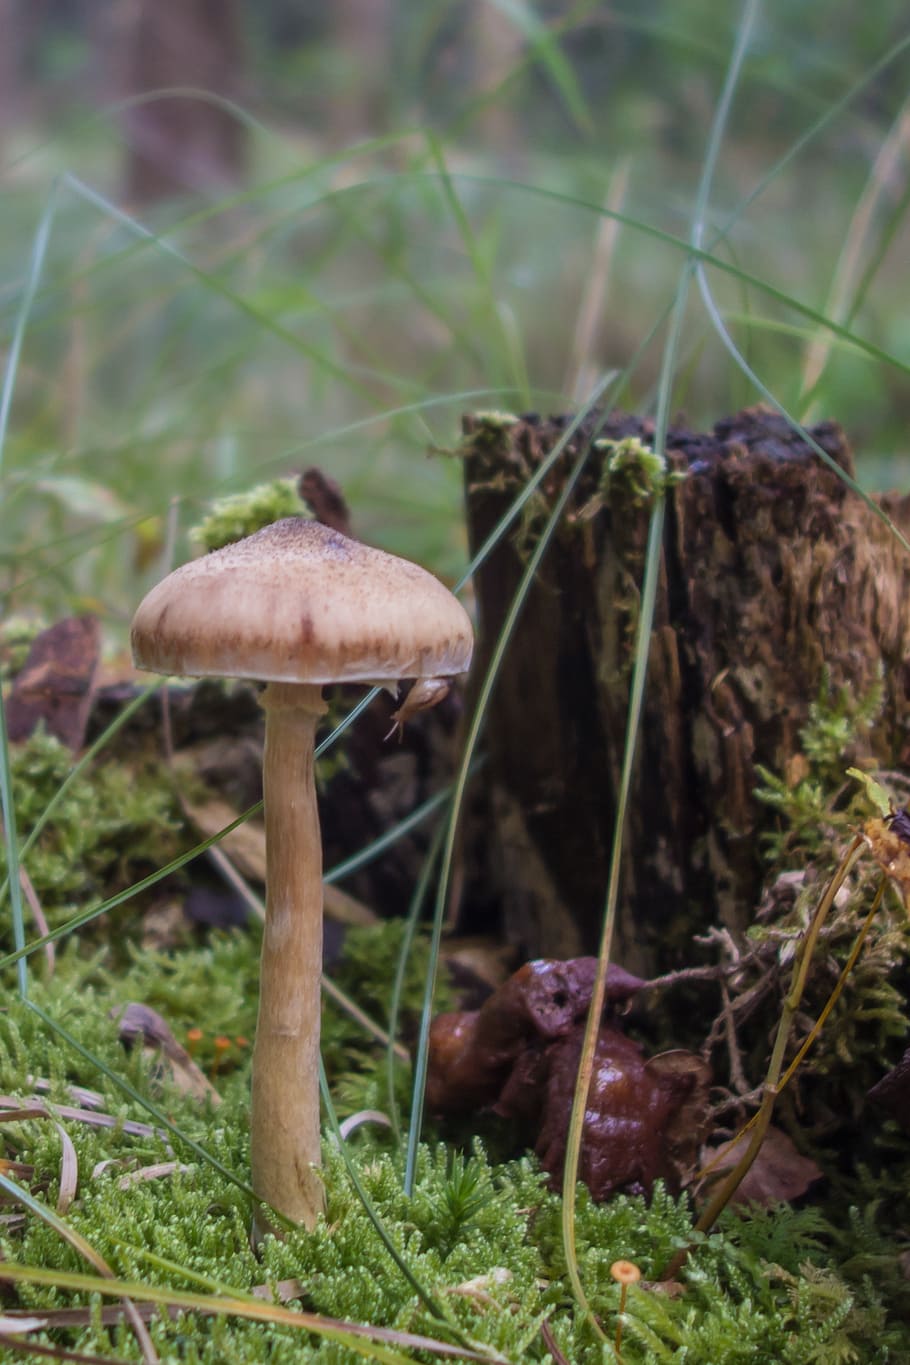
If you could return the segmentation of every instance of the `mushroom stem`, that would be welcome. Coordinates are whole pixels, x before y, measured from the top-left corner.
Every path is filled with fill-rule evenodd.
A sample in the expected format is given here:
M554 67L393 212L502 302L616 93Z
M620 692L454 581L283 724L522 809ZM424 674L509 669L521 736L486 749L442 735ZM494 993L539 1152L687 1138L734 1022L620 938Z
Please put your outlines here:
M319 685L270 683L261 697L266 717L263 775L267 863L266 912L262 946L259 1012L253 1057L251 1132L252 1184L259 1198L292 1221L311 1228L324 1204L324 1187L316 1169L320 1164L320 1101L318 1076L322 957L322 853L314 774L315 725L326 709ZM254 1243L275 1228L257 1216L253 1228Z

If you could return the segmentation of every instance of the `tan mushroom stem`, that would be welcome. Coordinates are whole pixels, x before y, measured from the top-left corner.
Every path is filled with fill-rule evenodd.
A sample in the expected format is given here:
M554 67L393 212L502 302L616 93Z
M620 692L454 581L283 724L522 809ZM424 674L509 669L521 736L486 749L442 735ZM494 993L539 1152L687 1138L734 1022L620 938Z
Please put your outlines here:
M311 1229L324 1205L323 1185L317 1171L320 1164L320 1100L318 1070L320 1040L323 893L321 840L314 776L315 725L326 710L319 685L272 683L262 693L266 722L263 774L267 866L266 915L262 942L260 1000L253 1060L251 1134L252 1183L257 1197L294 1222ZM254 1224L254 1240L275 1229L258 1219Z

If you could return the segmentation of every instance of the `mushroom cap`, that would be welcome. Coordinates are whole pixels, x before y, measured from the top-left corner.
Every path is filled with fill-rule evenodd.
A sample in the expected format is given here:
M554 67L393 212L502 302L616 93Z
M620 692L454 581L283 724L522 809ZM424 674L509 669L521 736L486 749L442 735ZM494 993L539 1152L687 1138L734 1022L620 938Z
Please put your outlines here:
M130 640L137 667L168 674L239 677L269 681L313 683L452 676L468 670L473 648L473 628L465 609L441 582L416 564L356 541L316 521L294 516L275 522L251 536L181 566L148 593L135 613Z

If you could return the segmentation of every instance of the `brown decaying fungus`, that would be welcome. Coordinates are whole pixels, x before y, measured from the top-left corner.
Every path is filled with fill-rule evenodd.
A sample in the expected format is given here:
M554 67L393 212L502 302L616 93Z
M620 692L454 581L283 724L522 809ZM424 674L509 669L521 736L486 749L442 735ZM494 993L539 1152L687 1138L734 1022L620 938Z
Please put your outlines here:
M441 583L419 566L353 540L317 522L289 517L176 570L148 594L137 611L132 628L133 656L138 667L168 674L249 678L268 682L261 699L266 718L263 783L267 848L267 902L262 951L259 1013L253 1059L251 1131L252 1180L257 1197L292 1221L311 1228L324 1204L320 1164L320 1102L318 1082L322 948L322 856L314 777L315 728L325 710L321 686L333 682L394 683L403 678L429 679L463 674L470 665L474 636L467 612ZM254 1235L272 1229L259 1222Z
M469 1110L493 1104L499 1098L517 1061L540 1054L542 1046L566 1035L587 1012L597 969L597 958L585 957L565 961L541 959L525 963L486 1000L479 1010L443 1013L432 1020L426 1101L429 1111L440 1114ZM606 997L611 1005L625 1002L646 983L614 965L609 966Z
M587 1011L597 964L593 957L564 961L542 960L525 964L476 1011L440 1015L432 1023L427 1091L427 1109L440 1115L486 1108L499 1115L526 1121L536 1130L535 1149L555 1182L561 1172ZM694 1165L698 1145L704 1137L710 1069L694 1055L678 1049L650 1059L607 1018L599 1030L583 1135L580 1174L598 1200L618 1189L649 1192L658 1176L675 1188ZM610 1009L629 1000L646 983L612 964L608 972L606 999Z

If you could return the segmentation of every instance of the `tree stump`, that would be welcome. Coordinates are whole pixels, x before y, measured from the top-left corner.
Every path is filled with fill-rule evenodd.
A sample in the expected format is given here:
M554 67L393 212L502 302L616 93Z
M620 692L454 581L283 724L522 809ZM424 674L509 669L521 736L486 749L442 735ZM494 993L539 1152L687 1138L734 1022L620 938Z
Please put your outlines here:
M668 437L667 466L681 476L669 489L647 690L624 848L617 959L642 974L691 958L691 937L715 923L739 930L749 923L760 892L759 836L773 816L754 797L757 764L781 774L791 772L812 701L843 688L859 699L881 685L884 705L870 742L883 765L906 761L910 747L910 558L880 519L773 413L756 407L719 422L709 435L674 428ZM496 684L485 731L488 763L477 799L484 824L482 879L496 894L507 939L530 956L573 957L592 950L599 939L627 716L628 695L650 508L634 481L609 473L617 442L631 436L648 446L654 430L650 423L616 413L591 417L571 440L519 519L475 575L481 639L471 685L476 692L539 529L584 443L590 456L522 612ZM469 540L475 552L565 431L569 421L477 415L463 419ZM852 458L841 429L825 422L812 435L843 469L852 473ZM910 523L910 499L887 495L886 510L903 531Z

